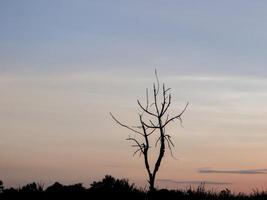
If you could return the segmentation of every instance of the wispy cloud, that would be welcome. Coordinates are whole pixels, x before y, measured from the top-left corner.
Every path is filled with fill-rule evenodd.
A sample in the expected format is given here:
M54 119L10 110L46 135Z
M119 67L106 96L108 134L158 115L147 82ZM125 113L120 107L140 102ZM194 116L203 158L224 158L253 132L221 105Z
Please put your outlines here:
M202 180L181 180L165 179L158 179L158 181L163 182L165 182L177 184L183 184L196 185L200 185L201 183L205 183L207 185L230 185L233 183L227 182L212 181Z
M201 173L215 173L219 174L217 173L228 174L267 174L267 169L258 169L242 170L220 170L208 168L203 168L205 169L199 169L198 172Z

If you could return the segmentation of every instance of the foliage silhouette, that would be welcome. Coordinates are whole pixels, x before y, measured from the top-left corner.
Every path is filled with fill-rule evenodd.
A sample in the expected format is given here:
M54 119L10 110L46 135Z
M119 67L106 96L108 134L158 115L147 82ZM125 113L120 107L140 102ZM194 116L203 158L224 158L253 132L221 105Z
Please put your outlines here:
M24 186L20 189L20 192L25 193L34 193L43 192L43 185L39 184L37 184L34 182L29 184L28 184Z
M190 188L186 190L168 190L166 189L156 190L152 193L141 189L137 189L134 184L130 184L127 179L117 179L107 174L101 181L94 181L89 188L85 188L81 183L70 185L63 185L57 182L45 189L42 184L31 183L19 188L4 188L2 183L3 190L0 194L0 200L19 200L24 199L31 200L35 199L42 200L56 200L61 199L66 200L107 199L119 199L142 200L155 200L160 199L165 200L262 200L267 199L267 192L265 191L254 190L251 194L247 195L241 193L235 194L228 189L227 188L218 193L211 191L205 189L205 184L201 184L197 189Z
M0 179L0 193L2 193L4 188L3 185L3 183Z
M126 179L116 179L112 176L110 175L106 175L104 179L102 181L96 182L94 181L91 185L90 191L96 191L103 192L101 191L110 192L120 192L124 193L131 192L136 192L135 186L134 184L130 184L128 180Z

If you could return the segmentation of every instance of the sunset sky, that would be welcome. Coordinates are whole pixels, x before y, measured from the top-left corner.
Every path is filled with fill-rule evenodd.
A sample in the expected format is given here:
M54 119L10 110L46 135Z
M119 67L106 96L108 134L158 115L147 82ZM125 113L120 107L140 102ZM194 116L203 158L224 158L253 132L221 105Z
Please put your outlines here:
M174 160L167 151L158 175L156 185L160 187L182 188L191 185L196 186L201 182L212 188L230 188L237 192L242 191L246 192L256 188L267 189L267 34L267 2L260 0L215 1L211 0L197 1L190 0L182 1L166 0L104 1L72 0L0 0L0 178L6 186L17 186L34 181L49 184L58 181L67 184L81 182L88 186L93 180L98 180L109 174L119 178L126 178L142 186L146 184L147 177L142 158L131 156L134 151L126 139L130 133L112 121L110 111L125 123L134 124L138 121L138 107L136 99L144 100L146 88L150 88L155 80L154 69L157 69L161 82L172 88L173 103L171 113L180 112L188 100L190 104L183 116L183 127L177 121L170 129L175 144L174 153L178 160Z

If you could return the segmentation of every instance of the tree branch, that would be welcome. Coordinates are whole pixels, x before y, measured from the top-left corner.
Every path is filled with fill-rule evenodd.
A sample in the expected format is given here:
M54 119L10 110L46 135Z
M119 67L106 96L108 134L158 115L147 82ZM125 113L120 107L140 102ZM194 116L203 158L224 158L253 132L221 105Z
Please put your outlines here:
M134 138L130 137L125 140L131 140L135 142L137 144L132 146L134 147L138 147L138 150L134 152L134 156L138 151L141 151L143 153L144 146L143 148L144 145L142 143L142 145Z
M148 110L149 104L148 90L146 87L146 99L147 101L146 110Z
M160 82L159 84L159 79L157 74L157 70L155 68L155 73L157 84L157 89L156 94L157 96L159 92Z
M156 129L160 128L160 126L150 125L149 125L143 121L144 126L148 128L155 129L156 127Z
M111 112L110 113L110 114L114 121L119 124L119 125L128 129L138 134L143 136L144 134L126 125L121 123L120 121L115 118Z
M151 132L146 135L148 136L154 133L157 128L154 128Z
M166 107L162 113L162 116L165 114L169 107L171 103L171 94L169 94L168 97L168 103Z
M188 105L189 105L188 101L185 107L182 112L178 115L173 117L166 121L164 125L162 126L164 127L171 121L175 119L179 119L186 110Z
M157 98L158 92L156 91L155 84L153 84L154 94L154 101L157 114L156 117L159 117L160 115L157 102Z
M144 108L141 104L139 100L137 100L137 102L141 109L148 114L149 114L153 116L157 117L157 115L149 111L147 110L149 109Z

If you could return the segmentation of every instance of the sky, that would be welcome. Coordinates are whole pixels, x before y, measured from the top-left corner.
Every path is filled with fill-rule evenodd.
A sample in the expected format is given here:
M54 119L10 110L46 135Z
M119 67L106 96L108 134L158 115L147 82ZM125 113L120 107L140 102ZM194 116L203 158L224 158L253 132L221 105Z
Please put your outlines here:
M171 113L180 112L188 101L189 106L183 117L183 127L176 123L169 128L175 144L174 153L178 160L173 159L167 151L155 184L160 187L182 188L191 185L196 186L201 182L206 182L207 187L216 188L230 188L235 191L249 192L253 189L267 189L267 169L266 156L267 126L265 122L267 115L267 49L267 17L266 13L267 2L259 0L255 1L240 0L232 1L193 0L179 1L170 0L166 1L128 1L42 0L0 0L0 177L6 186L17 186L34 181L48 184L58 181L67 184L81 182L88 186L93 180L100 180L106 174L111 174L119 178L128 178L132 182L145 186L147 177L142 158L132 156L133 150L129 142L125 140L130 133L117 125L109 116L110 111L124 122L131 124L137 122L139 110L136 99L144 100L146 88L150 88L155 80L154 70L157 69L160 81L172 88L173 103Z

